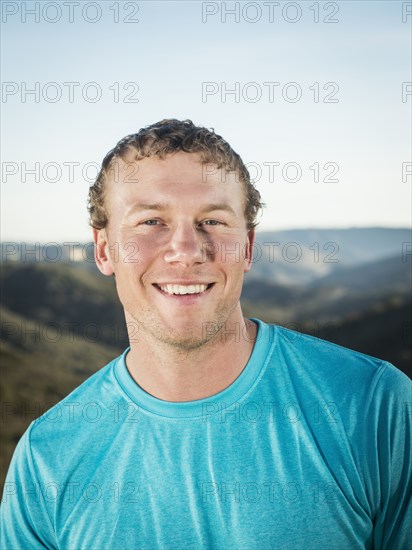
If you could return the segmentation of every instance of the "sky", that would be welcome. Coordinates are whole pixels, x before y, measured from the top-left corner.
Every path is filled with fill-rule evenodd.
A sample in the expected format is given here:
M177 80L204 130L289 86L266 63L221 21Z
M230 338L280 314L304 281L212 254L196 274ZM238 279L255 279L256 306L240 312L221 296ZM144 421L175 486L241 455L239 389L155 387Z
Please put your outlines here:
M2 241L83 242L91 239L87 213L87 195L104 155L124 136L164 118L188 118L221 134L245 162L266 204L259 227L262 231L311 227L401 227L410 226L412 173L410 124L412 99L411 50L412 3L391 1L288 2L112 1L89 2L81 0L60 2L2 2L2 34L1 233Z

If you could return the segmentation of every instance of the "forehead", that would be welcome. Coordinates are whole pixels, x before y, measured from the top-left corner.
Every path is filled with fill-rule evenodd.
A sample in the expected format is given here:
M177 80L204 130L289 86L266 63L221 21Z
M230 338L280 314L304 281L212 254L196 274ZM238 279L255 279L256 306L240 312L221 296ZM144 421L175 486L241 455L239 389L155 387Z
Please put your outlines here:
M156 157L149 157L136 161L132 151L123 159L119 158L115 159L109 172L106 199L108 203L129 202L139 198L152 198L158 194L162 194L188 201L192 197L200 200L213 197L226 198L234 202L239 201L243 206L243 186L238 180L237 174L218 168L215 164L202 162L200 155L193 153L179 152L168 155L163 159Z

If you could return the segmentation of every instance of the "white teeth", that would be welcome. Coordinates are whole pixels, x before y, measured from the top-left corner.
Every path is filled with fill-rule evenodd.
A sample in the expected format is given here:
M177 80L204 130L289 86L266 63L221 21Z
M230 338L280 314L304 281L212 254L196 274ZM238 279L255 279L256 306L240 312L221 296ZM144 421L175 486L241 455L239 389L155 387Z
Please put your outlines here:
M186 294L197 294L202 292L206 290L208 285L198 284L200 285L183 285L167 284L165 285L159 285L162 291L166 292L170 294L177 294L181 295Z

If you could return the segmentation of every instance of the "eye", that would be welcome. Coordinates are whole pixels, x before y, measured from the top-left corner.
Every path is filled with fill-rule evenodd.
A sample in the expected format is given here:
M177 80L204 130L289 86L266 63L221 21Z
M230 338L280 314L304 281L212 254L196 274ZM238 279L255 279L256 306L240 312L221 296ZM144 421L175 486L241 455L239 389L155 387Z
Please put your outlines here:
M205 225L212 226L222 225L222 222L220 222L216 220L210 219L212 220L206 220L203 222L201 222L201 225Z
M148 219L150 220L145 220L143 223L144 225L153 226L158 224L159 222L158 220L154 219Z

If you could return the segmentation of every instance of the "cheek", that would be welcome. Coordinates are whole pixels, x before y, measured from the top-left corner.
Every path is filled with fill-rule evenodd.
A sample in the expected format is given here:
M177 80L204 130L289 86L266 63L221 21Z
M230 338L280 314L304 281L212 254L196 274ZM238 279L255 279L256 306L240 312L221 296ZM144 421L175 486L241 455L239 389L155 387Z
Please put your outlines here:
M245 268L248 263L248 247L244 240L239 237L238 239L234 238L225 240L219 244L218 260L230 271L236 272Z
M133 256L136 262L136 268L142 267L147 265L154 261L159 256L159 252L155 242L151 239L137 239L129 244L133 245Z
M129 270L130 269L138 269L140 265L147 263L154 256L155 248L152 243L147 243L143 240L139 239L132 235L131 236L123 235L119 241L111 245L111 257L115 256L115 263L117 263L118 268Z

